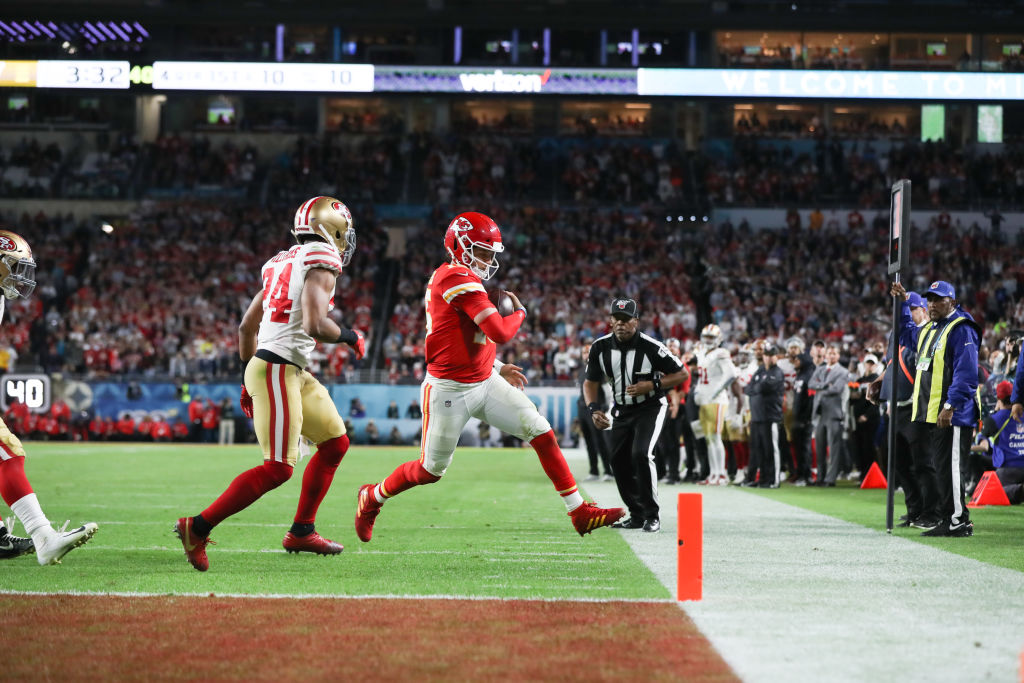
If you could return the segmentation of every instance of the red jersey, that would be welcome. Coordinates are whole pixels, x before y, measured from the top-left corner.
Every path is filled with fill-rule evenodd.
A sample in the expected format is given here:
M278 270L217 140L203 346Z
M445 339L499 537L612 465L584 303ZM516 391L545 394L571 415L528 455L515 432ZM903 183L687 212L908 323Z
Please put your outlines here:
M491 375L496 353L496 346L474 322L474 317L487 308L493 308L480 278L467 267L448 263L435 270L428 282L425 297L426 319L425 353L428 373L434 377L469 383L482 382Z

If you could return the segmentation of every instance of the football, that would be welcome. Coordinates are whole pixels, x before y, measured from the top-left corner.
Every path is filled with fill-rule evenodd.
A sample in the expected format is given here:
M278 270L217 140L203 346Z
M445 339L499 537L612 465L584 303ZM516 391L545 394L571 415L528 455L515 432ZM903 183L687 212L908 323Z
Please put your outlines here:
M505 317L513 313L513 305L512 300L504 290L500 289L494 289L489 292L488 297L498 310L499 315Z

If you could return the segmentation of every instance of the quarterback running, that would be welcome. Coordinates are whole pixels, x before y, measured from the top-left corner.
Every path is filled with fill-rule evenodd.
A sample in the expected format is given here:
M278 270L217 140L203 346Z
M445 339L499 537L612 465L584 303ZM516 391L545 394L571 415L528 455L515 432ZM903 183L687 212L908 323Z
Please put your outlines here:
M496 344L511 341L526 318L526 309L514 294L508 293L515 310L503 318L488 297L482 282L492 277L498 268L497 255L504 251L499 228L488 216L473 211L458 215L449 225L443 242L451 261L437 268L428 281L425 296L426 318L425 352L428 372L420 390L423 410L420 458L399 466L383 482L363 485L358 492L355 526L358 537L365 542L371 540L375 519L385 501L413 487L438 482L450 465L461 431L472 416L530 443L537 453L544 470L564 502L573 525L580 535L613 523L625 514L622 508L601 509L583 500L549 423L521 390L527 380L518 366L496 362Z
M333 307L336 279L351 259L357 239L348 207L335 198L320 196L305 201L296 212L292 233L298 244L268 260L261 269L263 288L251 301L239 327L239 355L246 364L240 402L244 413L251 418L265 462L237 476L225 492L200 514L178 519L173 528L183 545L187 559L196 570L207 571L209 564L206 549L211 529L289 479L297 462L300 435L318 446L305 469L294 524L281 542L286 551L334 555L343 551L342 545L317 534L314 524L317 511L330 486L336 470L350 444L343 421L326 388L305 369L317 341L334 344L345 342L354 348L357 359L365 354L365 339L357 332L339 327L327 314Z

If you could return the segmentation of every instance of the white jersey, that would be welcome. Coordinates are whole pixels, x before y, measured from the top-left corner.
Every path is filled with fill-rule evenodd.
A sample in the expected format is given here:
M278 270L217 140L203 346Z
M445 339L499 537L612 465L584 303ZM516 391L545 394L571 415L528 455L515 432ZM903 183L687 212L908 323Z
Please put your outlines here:
M727 385L737 376L737 371L728 351L722 348L706 350L702 347L697 352L698 381L694 395L697 404L702 405L714 403L727 404L729 400Z
M258 335L258 348L267 350L303 368L309 363L310 355L317 342L302 330L302 319L301 296L307 272L312 268L323 268L338 274L342 272L341 258L335 246L323 242L313 241L281 252L266 262L261 270L263 285L263 312ZM334 300L332 295L328 310L333 310Z

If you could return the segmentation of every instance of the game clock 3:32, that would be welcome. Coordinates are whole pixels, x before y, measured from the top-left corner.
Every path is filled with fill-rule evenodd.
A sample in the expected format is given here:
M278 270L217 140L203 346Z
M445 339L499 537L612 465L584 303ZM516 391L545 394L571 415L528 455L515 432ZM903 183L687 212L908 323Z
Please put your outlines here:
M4 375L0 380L0 407L5 413L15 402L25 404L32 412L44 412L50 409L51 403L51 386L49 376L44 374L17 374L13 373Z

